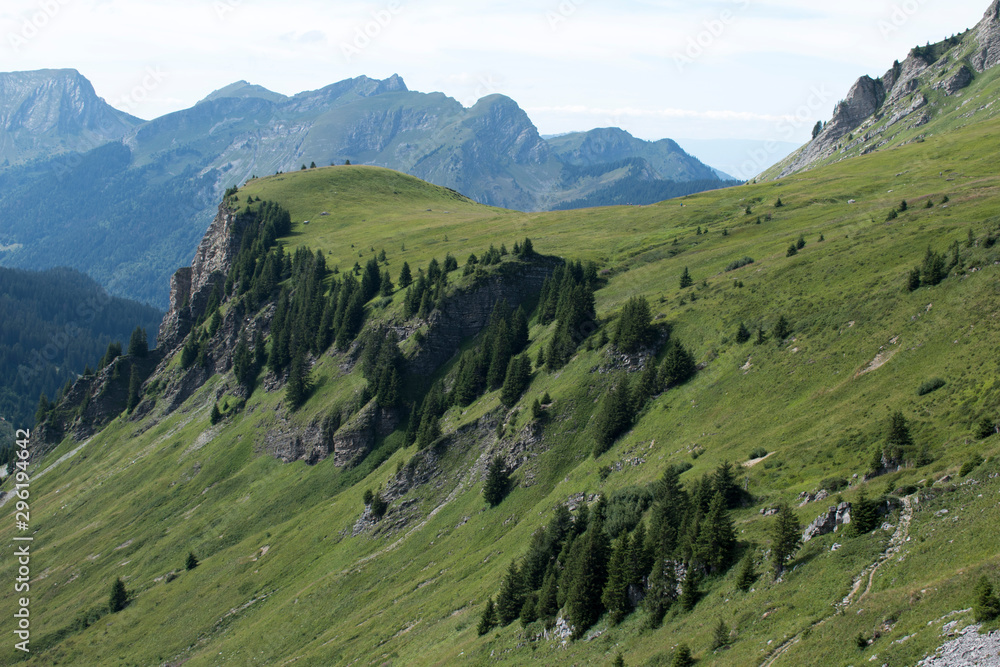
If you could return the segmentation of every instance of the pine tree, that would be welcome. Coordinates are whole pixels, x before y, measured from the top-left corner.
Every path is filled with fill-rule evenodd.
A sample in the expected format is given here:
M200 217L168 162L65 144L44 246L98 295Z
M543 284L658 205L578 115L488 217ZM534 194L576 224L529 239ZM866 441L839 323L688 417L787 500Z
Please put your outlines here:
M796 244L796 249L803 249L806 244L806 242L803 235L800 234L800 236L797 240L795 246Z
M983 575L977 584L975 590L975 600L973 605L973 609L976 621L981 623L991 621L1000 615L1000 598L994 594L993 587L986 575Z
M140 392L142 381L137 365L133 363L131 368L128 391L126 411L130 414L140 402Z
M525 593L523 587L521 575L513 559L509 566L508 571L502 583L497 597L496 608L497 620L501 626L507 626L520 616L521 609L524 604Z
M847 533L852 536L860 536L868 533L878 525L879 520L877 510L878 502L868 498L866 490L862 489L857 498L851 507L851 522Z
M912 447L913 442L907 421L901 411L897 410L891 414L886 436L886 445L884 451L886 465L890 465L901 462L906 451Z
M712 485L713 491L722 495L727 509L732 509L738 507L743 494L735 479L734 469L732 464L727 460L718 465L712 477Z
M601 600L608 613L612 625L617 625L625 618L629 611L628 587L631 579L628 559L631 551L631 542L627 533L622 533L613 545L611 558L608 567L608 577Z
M595 419L595 425L596 429L594 453L595 457L600 456L612 446L616 439L631 426L632 411L631 407L631 394L627 379L621 378L613 385L604 396Z
M917 290L921 285L920 269L916 266L908 273L907 282L907 291L911 292Z
M111 587L109 599L109 609L112 614L120 611L126 607L129 601L129 594L125 587L124 582L118 577Z
M538 609L538 617L544 619L554 619L559 611L558 598L558 578L554 567L550 565L547 570L539 596Z
M477 630L479 636L483 636L497 626L497 617L493 599L489 598L485 606L478 625Z
M679 282L680 289L684 289L693 285L693 280L689 272L688 267L685 267Z
M186 559L185 566L186 570L192 570L198 566L199 562L197 558L192 552L189 553Z
M217 425L222 418L218 405L217 401L213 406L212 410L210 414L210 425Z
M713 632L713 638L709 648L713 651L728 645L729 641L729 636L730 630L721 617Z
M795 243L792 243L788 248L786 252L786 257L791 257L797 255L798 249Z
M531 372L531 363L525 354L510 359L501 391L501 402L508 407L515 405L529 384Z
M674 656L670 664L670 667L691 667L695 664L690 649L686 643L680 643L675 650Z
M744 592L749 591L751 587L756 580L757 576L754 559L754 549L747 549L742 560L738 571L736 584L739 589Z
M410 267L408 263L404 261L399 276L398 281L400 288L408 288L413 281Z
M497 506L505 497L507 493L509 485L509 477L502 457L496 455L490 462L483 488L483 496L487 503L492 507Z
M654 564L649 576L647 592L644 602L644 606L649 615L650 625L654 627L659 627L666 612L677 598L677 581L674 561L659 556L654 559Z
M742 321L741 321L735 335L735 339L736 343L741 344L748 342L751 338L751 334Z
M566 604L567 615L574 628L573 637L579 639L598 619L602 611L601 598L607 577L608 548L607 539L604 529L602 499L595 509L586 533L578 539L580 543L579 556L564 576L569 577Z
M379 292L381 296L387 297L392 295L394 288L389 272L387 270L381 273L382 275Z
M791 333L791 327L784 315L780 315L773 329L773 337L780 342L787 338Z
M783 571L785 563L798 549L801 545L801 527L793 510L785 502L779 505L777 514L771 528L772 548L772 562L776 577L780 576Z
M680 601L682 608L686 611L692 611L701 597L701 592L699 589L700 577L695 566L689 564L682 587Z
M648 301L643 297L632 297L626 303L619 318L618 324L612 340L615 346L620 350L626 353L634 352L644 345L648 343L652 333L651 328L651 315Z
M532 592L528 592L525 596L525 599L520 612L519 618L523 628L538 620L538 595Z
M612 667L627 667L622 653L619 651L616 655L615 659L612 664Z
M307 398L311 388L310 373L303 353L298 353L292 362L289 371L286 389L286 399L290 407L293 411L298 409L304 403Z
M718 572L725 570L730 563L736 544L735 530L728 514L722 493L716 492L711 502L708 513L702 523L699 536L698 551L700 555L700 560L712 570Z
M145 330L137 326L131 335L128 347L128 354L140 358L147 356L148 350L147 334Z
M685 383L695 375L696 367L693 355L684 348L682 344L675 339L671 339L670 343L660 370L660 386L665 390Z

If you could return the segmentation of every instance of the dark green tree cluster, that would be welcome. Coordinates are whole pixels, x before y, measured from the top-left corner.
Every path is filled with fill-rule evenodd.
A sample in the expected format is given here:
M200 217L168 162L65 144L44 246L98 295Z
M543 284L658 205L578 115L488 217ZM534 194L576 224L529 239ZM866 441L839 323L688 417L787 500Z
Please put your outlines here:
M462 406L468 405L485 391L506 387L502 400L508 405L513 405L524 391L530 378L530 362L520 354L528 344L528 333L527 318L522 308L512 311L505 300L495 304L486 328L482 332L479 344L464 353L459 360L455 383L451 395L455 404Z
M671 338L659 369L651 358L644 371L633 384L624 376L612 384L602 399L594 419L595 427L595 456L599 456L609 449L619 437L631 428L636 418L649 400L662 392L685 383L695 375L696 368L693 356L678 340Z
M944 254L935 252L928 246L922 265L913 269L908 275L907 284L908 291L913 291L922 286L934 286L943 281L954 267L961 262L957 244L954 247L952 262L949 264Z
M254 306L268 300L288 269L287 258L277 241L279 237L285 236L291 231L291 220L289 212L273 202L260 202L255 208L249 206L236 214L235 227L242 235L240 247L226 280L225 294L248 295L248 305Z
M860 536L868 533L875 529L879 524L879 517L878 510L881 499L870 499L863 488L857 498L852 504L851 509L851 522L849 525L848 534L852 536Z
M238 382L248 390L252 391L259 373L265 363L267 358L265 342L261 332L258 328L254 333L252 347L248 344L245 331L241 331L233 356L233 372Z
M630 298L624 306L619 318L612 342L622 352L631 353L652 342L653 334L652 319L648 302L644 297L639 296Z
M398 337L392 329L378 328L368 333L362 342L364 351L361 362L362 371L368 383L368 393L374 396L378 405L384 408L398 407L401 403L405 369L403 356L398 346Z
M726 464L692 483L690 491L684 489L678 479L683 468L672 466L652 488L652 510L648 529L640 519L649 502L639 504L634 520L621 522L616 504L630 505L641 495L630 492L608 502L602 497L591 510L584 503L574 519L566 507L560 506L547 527L536 530L521 563L513 562L504 578L496 604L497 621L503 626L519 616L524 624L539 620L552 624L561 608L574 629L574 638L582 637L605 611L611 623L618 624L633 611L632 601L645 594L644 604L655 626L675 602L690 610L698 601L701 578L721 574L732 565L737 546L735 530L729 512L732 506L727 499L740 497L731 466Z
M595 313L594 292L598 283L596 265L590 263L585 266L578 261L557 268L543 284L538 303L538 320L542 324L556 323L555 331L545 351L545 360L548 370L560 369L569 359L582 341L588 337L596 327L594 323Z
M443 301L448 283L448 272L443 269L439 261L435 258L430 261L426 271L419 269L417 278L408 288L404 301L404 317L409 318L415 316L426 318L434 308L440 306Z

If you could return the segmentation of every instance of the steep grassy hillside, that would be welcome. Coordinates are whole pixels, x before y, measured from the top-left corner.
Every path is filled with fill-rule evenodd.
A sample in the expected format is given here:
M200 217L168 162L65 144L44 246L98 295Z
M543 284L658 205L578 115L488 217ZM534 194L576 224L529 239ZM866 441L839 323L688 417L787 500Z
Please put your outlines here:
M239 191L231 205L242 208L250 197L278 202L292 214L285 249L318 249L341 276L385 251L384 267L395 280L405 260L414 271L451 253L461 264L452 289L472 288L476 276L459 276L469 254L530 239L537 253L598 264L597 325L566 365L554 372L534 365L529 388L511 411L492 390L466 407L450 406L440 421L442 437L425 449L406 445L405 423L381 438L355 467L338 468L334 458L285 464L268 454L280 434L306 433L335 410L350 413L367 383L352 352L330 350L311 366L315 389L298 411L290 411L283 380L265 373L247 398L230 372L211 373L174 412L166 393L183 375L178 347L144 387L146 403L82 443L68 438L32 468L31 656L0 646L0 661L45 664L609 664L620 651L627 664L668 664L678 642L686 642L701 664L913 664L941 644L945 622L971 623L974 585L982 574L997 578L997 435L979 440L979 425L1000 419L996 348L1000 317L999 178L992 159L1000 148L1000 122L993 120L769 183L704 193L649 206L526 214L479 206L450 192L384 169L337 167L259 179ZM691 463L680 479L687 489L726 460L743 465L761 447L768 458L738 468L737 481L753 498L732 513L741 553L753 553L759 576L747 593L736 589L737 567L706 577L691 612L674 605L659 628L651 629L641 608L613 627L605 615L581 641L544 637L540 623L476 633L483 606L560 502L652 483L672 464ZM691 350L700 367L693 380L650 399L629 431L594 459L597 403L617 377L639 377L601 336L615 334L617 313L635 295L648 299L655 323ZM789 501L804 527L835 498L798 505L802 494L833 486L831 478L844 478L843 501L894 494L897 508L873 532L854 538L838 532L806 542L777 581L765 561L774 519L761 511ZM419 348L428 327L403 315L404 290L368 303L366 330L391 323L407 356ZM907 420L914 443L902 469L862 481L897 409ZM908 275L931 248L950 262L956 241L959 261L939 284L907 291ZM494 508L481 496L485 469L494 455L507 457L515 488ZM528 355L534 361L556 332L530 311ZM117 576L132 593L132 601L123 611L107 614L108 593ZM384 518L374 522L363 501L365 490L379 490L391 500ZM731 631L726 649L709 648L720 619ZM452 383L459 361L454 356L430 377ZM17 564L9 557L0 562L0 581L13 582ZM740 322L764 341L735 342ZM530 405L547 392L552 400L535 420ZM0 607L15 609L13 586L4 585ZM791 326L786 339L772 333L781 315ZM936 377L945 384L919 396L920 386ZM0 539L13 546L11 522L0 527ZM962 466L978 453L985 460L959 475ZM183 569L189 551L201 561L194 570ZM746 256L754 262L728 272L727 265ZM519 259L504 257L498 267L517 270ZM209 423L213 405L224 414L217 425ZM678 286L686 268L694 285Z

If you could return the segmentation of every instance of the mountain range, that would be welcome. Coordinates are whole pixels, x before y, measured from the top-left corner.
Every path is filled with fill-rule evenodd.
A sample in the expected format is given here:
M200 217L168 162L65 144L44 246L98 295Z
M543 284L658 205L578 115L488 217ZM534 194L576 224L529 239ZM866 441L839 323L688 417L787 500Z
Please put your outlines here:
M260 176L226 192L188 265L175 271L156 349L115 356L44 407L29 442L30 517L0 524L0 539L14 548L30 541L30 564L0 558L0 582L30 576L30 595L0 586L0 605L30 625L30 654L0 643L3 664L521 665L525 664L785 666L994 664L1000 648L1000 504L1000 389L996 343L1000 334L1000 180L995 157L1000 150L1000 66L976 68L1000 18L996 1L977 29L910 55L968 67L972 80L949 95L933 69L914 78L910 101L879 102L888 80L865 82L875 103L826 126L785 175L641 206L526 212L482 205L454 191L384 167L338 165ZM825 154L820 146L879 131L857 155ZM11 479L0 483L0 505L15 511L24 496ZM570 138L560 146L566 160L585 159L589 143ZM883 124L926 95L926 113Z
M501 94L484 97L469 109L444 94L411 92L397 75L380 81L363 76L288 97L242 81L222 88L190 108L146 122L118 111L96 96L92 85L74 69L0 74L0 143L4 168L0 173L0 263L7 266L44 268L63 264L87 272L113 293L165 307L167 278L194 250L223 192L254 177L295 170L307 165L368 164L396 169L453 189L481 203L530 211L586 205L647 204L670 197L733 184L670 141L647 142L614 128L575 133L546 142L517 103Z

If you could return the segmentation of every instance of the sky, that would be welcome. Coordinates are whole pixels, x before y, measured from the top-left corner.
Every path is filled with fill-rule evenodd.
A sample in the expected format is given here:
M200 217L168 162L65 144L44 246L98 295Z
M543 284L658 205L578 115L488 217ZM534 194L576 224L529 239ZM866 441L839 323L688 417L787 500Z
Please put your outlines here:
M0 72L73 67L90 79L99 95L118 108L146 120L191 106L211 92L241 79L289 95L360 75L382 78L398 73L412 91L445 93L469 107L483 96L501 92L517 101L544 135L616 125L643 139L675 138L805 142L816 120L828 120L835 105L860 75L879 76L914 46L936 41L976 25L987 8L989 0L844 0L821 3L810 0L543 0L529 1L390 0L371 2L300 0L4 0L0 8Z

